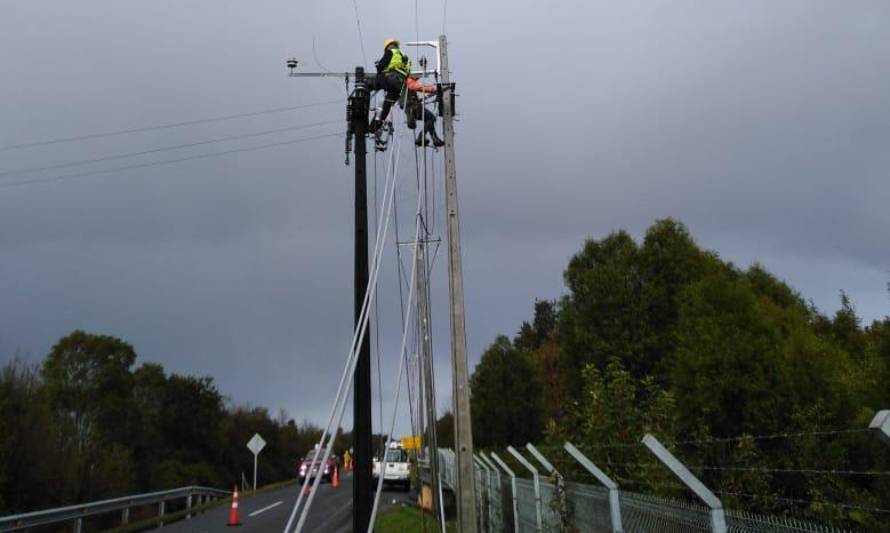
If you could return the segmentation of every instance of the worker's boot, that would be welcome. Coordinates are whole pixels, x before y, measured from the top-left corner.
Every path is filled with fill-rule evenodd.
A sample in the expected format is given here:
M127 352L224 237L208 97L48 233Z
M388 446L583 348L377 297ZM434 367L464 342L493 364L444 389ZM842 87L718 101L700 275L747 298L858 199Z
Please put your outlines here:
M425 127L426 133L429 133L434 147L439 147L444 146L445 142L440 138L438 136L436 131L434 122L426 122Z

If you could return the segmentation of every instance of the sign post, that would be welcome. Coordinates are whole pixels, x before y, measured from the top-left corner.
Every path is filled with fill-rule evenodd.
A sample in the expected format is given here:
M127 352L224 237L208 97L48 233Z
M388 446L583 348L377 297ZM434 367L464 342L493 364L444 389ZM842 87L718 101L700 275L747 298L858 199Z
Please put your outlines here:
M253 453L254 457L253 484L253 490L256 491L257 487L257 461L259 453L263 450L266 445L266 443L262 437L257 433L248 441L247 445L248 449Z

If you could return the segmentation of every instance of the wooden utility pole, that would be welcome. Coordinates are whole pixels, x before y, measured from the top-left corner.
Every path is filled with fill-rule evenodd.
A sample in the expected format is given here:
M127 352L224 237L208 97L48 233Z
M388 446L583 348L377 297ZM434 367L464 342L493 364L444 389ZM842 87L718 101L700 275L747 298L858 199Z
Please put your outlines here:
M443 106L443 130L445 143L446 189L446 209L448 244L448 257L453 384L454 437L457 462L456 483L458 526L461 533L473 533L477 532L475 480L466 333L457 185L454 154L453 93L450 78L446 37L439 35L439 50L441 62L440 74Z

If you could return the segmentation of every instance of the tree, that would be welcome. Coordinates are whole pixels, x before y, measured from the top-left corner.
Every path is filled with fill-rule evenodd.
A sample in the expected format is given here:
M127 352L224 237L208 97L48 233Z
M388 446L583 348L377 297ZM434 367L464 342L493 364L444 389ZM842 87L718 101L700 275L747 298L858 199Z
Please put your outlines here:
M53 347L42 368L42 373L52 407L74 426L79 444L85 447L92 437L105 442L128 442L132 431L132 376L129 369L137 358L132 346L114 337L88 334L82 331L75 331L62 339Z
M483 355L471 378L471 404L474 440L480 446L523 445L540 437L543 424L542 386L534 364L528 353L517 350L505 336L499 336Z

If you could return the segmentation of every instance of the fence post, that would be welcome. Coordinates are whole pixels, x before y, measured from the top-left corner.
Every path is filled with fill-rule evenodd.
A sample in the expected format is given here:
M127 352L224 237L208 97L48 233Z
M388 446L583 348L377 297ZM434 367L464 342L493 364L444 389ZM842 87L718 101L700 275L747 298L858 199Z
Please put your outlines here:
M477 516L479 524L479 531L487 531L490 533L490 523L488 528L485 527L487 521L486 516L491 513L486 513L484 509L488 500L488 492L486 489L489 485L488 477L482 466L481 462L475 454L473 455L474 473L478 473L479 487L477 493L478 512Z
M504 521L500 518L502 515L502 485L499 471L495 463L487 457L484 452L479 451L479 459L488 467L489 471L490 479L494 478L497 482L497 493L498 497L495 501L497 507L491 507L492 515L491 519L493 524L497 524L496 531L501 531L504 529L500 523ZM496 521L495 517L499 517Z
M876 430L881 438L888 444L890 444L890 410L880 410L875 415L869 425L869 429Z
M520 463L532 473L535 496L536 518L537 532L543 533L543 518L540 485L540 477L537 469L511 446L508 446L507 449Z
M488 524L488 531L494 531L494 502L493 485L492 472L486 462L482 460L480 455L476 453L475 457L478 464L486 474L487 484Z
M646 434L642 440L643 444L664 464L694 493L710 508L711 528L714 533L723 533L727 531L724 511L721 501L695 476L651 434Z
M80 533L82 532L83 524L83 519L78 517L75 521L74 526L74 533Z
M191 518L192 499L192 495L193 494L189 493L186 498L186 507L187 511L186 518L187 520Z
M623 527L621 514L619 493L617 484L608 476L602 471L570 442L565 442L564 448L576 461L597 479L600 483L606 487L609 493L610 516L613 533L623 533Z
M161 501L159 504L159 517L163 518L165 514L165 507L166 501ZM159 527L163 527L164 523L162 519L160 522L159 520Z
M551 475L555 476L559 509L558 513L562 530L568 530L570 518L569 516L566 489L565 478L545 456L531 443L527 443L526 448Z
M129 507L122 509L121 516L121 524L126 526L129 522L129 511L130 511Z
M509 476L511 480L511 490L514 521L514 531L519 532L519 524L518 507L517 492L516 477L514 473L498 455L494 452L490 452L491 456L497 463Z

